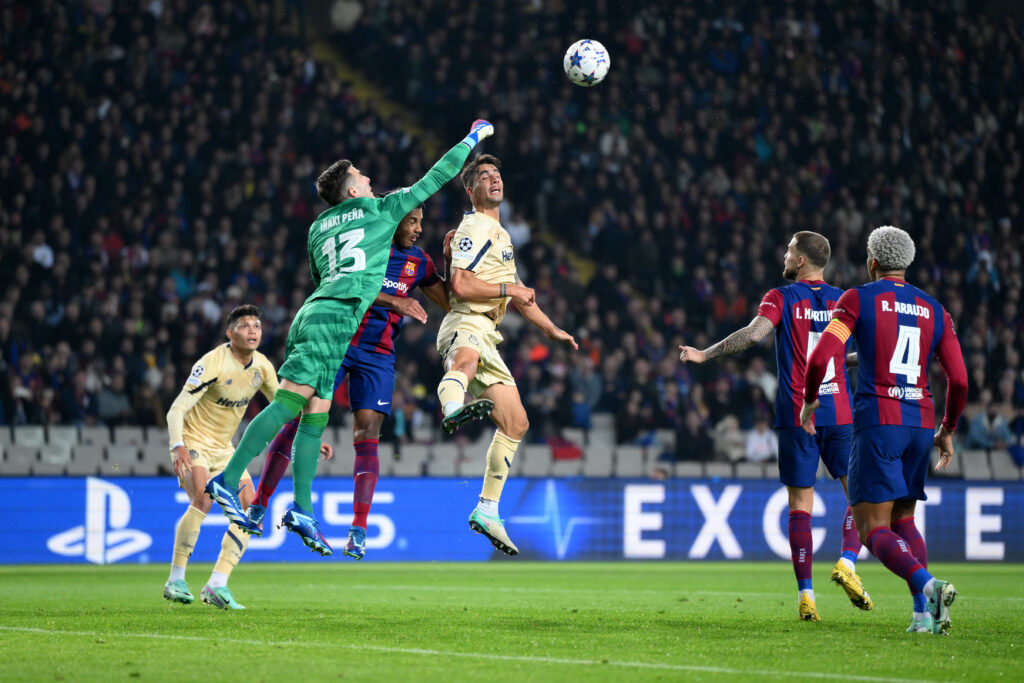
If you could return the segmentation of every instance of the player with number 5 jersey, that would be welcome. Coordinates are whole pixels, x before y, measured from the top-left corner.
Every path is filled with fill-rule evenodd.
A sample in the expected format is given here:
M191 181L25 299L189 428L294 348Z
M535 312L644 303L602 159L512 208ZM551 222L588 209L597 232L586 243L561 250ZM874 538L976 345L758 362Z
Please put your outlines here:
M350 341L368 308L377 297L388 265L391 242L400 220L457 175L472 149L495 130L488 121L475 120L468 135L444 155L419 181L402 191L378 198L373 195L369 178L347 160L337 161L319 176L316 183L319 196L330 206L310 226L307 245L314 290L296 315L289 330L284 361L278 372L283 381L273 401L249 425L225 470L207 484L206 493L221 506L227 517L247 533L259 533L259 527L250 521L237 496L239 481L248 464L264 449L285 423L302 413L293 444L293 474L294 502L280 523L298 534L310 549L326 556L333 552L321 533L312 511L312 482L315 476L322 433L326 427L336 373L343 363Z
M812 418L829 360L853 337L858 347L858 384L854 402L854 433L849 472L849 497L860 538L888 569L908 581L913 599L913 618L908 632L946 633L949 627L948 609L957 593L951 584L932 578L927 569L926 545L914 522L916 500L926 500L925 483L932 444L941 449L937 469L947 467L953 455L952 438L967 396L967 374L951 318L935 298L905 281L905 272L913 260L916 248L908 232L886 225L868 235L867 268L873 281L846 291L840 298L830 322L808 362L801 421L810 435L816 431ZM935 413L926 370L934 353L947 377L945 416L934 437Z

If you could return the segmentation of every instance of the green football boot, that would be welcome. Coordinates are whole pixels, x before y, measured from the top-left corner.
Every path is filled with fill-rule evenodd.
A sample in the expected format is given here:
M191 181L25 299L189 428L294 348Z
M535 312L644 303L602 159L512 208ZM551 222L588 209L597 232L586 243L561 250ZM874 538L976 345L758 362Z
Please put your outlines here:
M441 424L442 430L448 434L452 434L462 425L477 419L482 419L490 415L494 408L494 403L489 399L478 399L465 404L444 417Z
M246 608L235 600L231 591L227 586L217 587L212 587L208 584L202 589L201 598L203 602L212 606L224 609L243 610Z
M474 531L483 535L498 549L511 556L518 554L518 549L506 533L502 520L495 516L485 515L476 507L469 517L469 525Z
M173 602L177 602L185 604L190 604L194 601L194 597L190 592L184 579L180 579L173 582L169 581L165 583L163 594L164 598Z
M957 592L953 584L939 579L935 579L933 593L927 603L929 613L934 622L932 626L932 633L936 635L943 635L948 634L951 623L949 616L949 608L957 597Z
M913 618L910 625L905 631L909 633L932 633L934 625L934 620L930 614L926 613L922 619Z

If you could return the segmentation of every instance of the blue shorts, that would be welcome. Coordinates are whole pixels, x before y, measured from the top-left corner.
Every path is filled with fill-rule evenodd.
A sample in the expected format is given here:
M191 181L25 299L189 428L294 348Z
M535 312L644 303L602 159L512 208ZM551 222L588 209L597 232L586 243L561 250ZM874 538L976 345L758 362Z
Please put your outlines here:
M853 425L817 427L815 436L809 435L800 427L784 428L778 429L779 445L779 462L780 482L787 486L803 488L813 486L816 479L819 459L824 463L830 475L835 479L847 475L853 431Z
M934 436L931 429L885 425L859 428L854 432L848 484L850 505L862 502L879 503L905 499L926 500L924 488Z
M362 350L358 347L351 346L335 379L334 389L336 390L347 374L349 378L348 392L352 411L363 409L370 409L387 415L391 414L395 377L395 356Z

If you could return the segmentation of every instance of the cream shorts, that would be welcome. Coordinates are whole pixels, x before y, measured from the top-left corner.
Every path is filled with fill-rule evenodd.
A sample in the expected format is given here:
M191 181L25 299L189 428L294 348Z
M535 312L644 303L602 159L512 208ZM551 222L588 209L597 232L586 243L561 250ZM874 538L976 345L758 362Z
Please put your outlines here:
M496 384L515 386L515 381L496 348L503 339L492 320L484 315L449 312L445 317L438 332L437 349L443 361L458 348L469 348L480 354L476 373L467 390L475 397L479 397L487 387Z

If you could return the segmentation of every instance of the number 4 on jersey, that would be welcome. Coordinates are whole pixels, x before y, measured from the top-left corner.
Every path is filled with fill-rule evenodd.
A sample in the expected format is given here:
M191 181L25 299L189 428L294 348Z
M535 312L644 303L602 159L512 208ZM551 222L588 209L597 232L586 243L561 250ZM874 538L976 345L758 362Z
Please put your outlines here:
M364 236L364 229L357 229L342 234L337 237L337 252L335 246L335 237L330 235L321 248L322 253L329 258L328 275L324 278L326 282L333 282L348 273L361 271L365 269L366 265L365 253L356 246L361 242ZM353 263L346 265L341 265L351 258Z
M895 348L889 364L889 372L895 375L904 375L908 385L916 386L921 373L920 358L920 342L921 330L917 327L900 325L898 329L898 336Z

